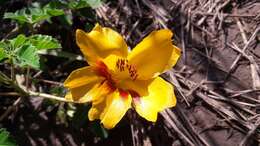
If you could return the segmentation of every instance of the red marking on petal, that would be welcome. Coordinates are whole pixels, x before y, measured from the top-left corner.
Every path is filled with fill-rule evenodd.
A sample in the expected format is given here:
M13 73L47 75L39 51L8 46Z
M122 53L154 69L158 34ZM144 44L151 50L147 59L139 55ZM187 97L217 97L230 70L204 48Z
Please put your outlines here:
M98 75L105 77L105 78L110 77L110 75L108 71L108 68L105 63L101 61L97 61L96 64L95 71L96 71Z
M133 98L140 98L140 96L136 91L132 90L128 90L128 91L132 97Z
M133 65L129 64L129 61L126 59L118 59L116 63L116 66L119 70L121 72L126 71L124 70L128 71L128 72L130 76L131 79L132 77L132 80L136 80L137 76L138 76L136 67Z
M111 74L109 72L108 68L104 62L99 60L99 61L96 62L96 65L94 69L97 74L98 75L103 77L106 79L102 82L105 83L107 85L111 92L115 91L116 89L116 84L114 80L112 78Z
M129 93L126 91L122 89L119 89L119 93L121 97L126 98L127 98Z
M109 87L111 91L112 92L116 90L116 86L113 80L107 80L107 84Z
M128 90L128 91L132 98L134 102L139 102L140 101L140 97L139 93L135 92L137 91L132 90Z

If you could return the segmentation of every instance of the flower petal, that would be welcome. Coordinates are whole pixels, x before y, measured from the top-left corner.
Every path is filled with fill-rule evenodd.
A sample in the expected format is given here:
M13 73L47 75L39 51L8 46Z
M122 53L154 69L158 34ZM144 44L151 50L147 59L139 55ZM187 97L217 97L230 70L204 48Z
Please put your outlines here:
M163 30L154 31L151 33L138 44L129 55L128 58L129 62L134 65L137 69L139 79L147 79L152 78L157 76L161 73L175 65L180 55L180 49L173 45L171 41L172 33L170 30L166 29L161 29Z
M122 36L118 33L110 28L102 27L98 24L96 24L96 25L91 32L87 33L82 30L78 29L76 31L76 41L82 52L86 58L89 64L93 64L100 58L104 58L111 54L114 54L119 56L126 57L128 52L127 44L125 42Z
M148 120L154 122L157 120L157 113L165 109L166 108L172 107L176 105L176 98L174 94L173 87L172 85L164 80L160 77L156 77L151 83L148 88L149 94L146 96L145 96L138 98L134 98L133 102L134 104L135 109L139 115Z
M132 91L136 92L138 95L138 96L142 97L140 96L147 96L149 94L148 89L148 87L154 79L144 80L137 80L125 79L125 80L121 82L118 86L123 89L127 90L131 92Z
M88 66L86 67L80 68L76 70L73 71L65 81L64 84L64 86L70 89L75 88L89 84L95 82L95 83L103 79L102 77L96 75L95 71L91 68L93 67Z
M103 101L103 98L115 91L115 88L112 86L111 85L108 81L104 81L99 84L96 84L86 95L85 93L85 98L91 99L92 100L92 104L98 104Z
M89 120L100 119L103 124L105 128L110 129L114 127L122 118L127 111L131 106L131 99L129 95L121 97L123 96L117 91L114 92L110 94L105 97L103 97L103 101L98 103L99 104L92 104L92 108L90 110L88 114Z
M78 103L83 103L92 101L92 98L89 96L85 96L93 87L93 86L97 83L94 82L90 83L86 85L80 86L75 88L71 88L69 92L66 94L65 98L69 101L75 102Z
M102 101L98 104L92 104L92 106L89 111L88 114L88 118L91 122L92 121L96 119L100 119L100 116L106 106L106 102L104 101L105 97L99 97L102 99L99 101Z
M65 81L63 85L69 89L69 91L65 97L68 101L72 101L74 102L81 103L88 102L92 100L92 96L89 95L93 95L93 93L89 91L92 91L94 87L101 83L102 80L104 80L104 78L96 75L95 71L91 68L93 67L84 67L73 71Z

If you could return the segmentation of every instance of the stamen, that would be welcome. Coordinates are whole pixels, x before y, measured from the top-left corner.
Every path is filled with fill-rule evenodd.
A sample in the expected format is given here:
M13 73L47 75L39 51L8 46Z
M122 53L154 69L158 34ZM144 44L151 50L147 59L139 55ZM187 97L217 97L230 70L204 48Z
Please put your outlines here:
M122 72L126 70L127 70L130 76L133 80L136 80L137 76L138 78L137 70L135 66L130 64L129 63L127 59L118 59L116 63L116 67L118 68L120 72Z

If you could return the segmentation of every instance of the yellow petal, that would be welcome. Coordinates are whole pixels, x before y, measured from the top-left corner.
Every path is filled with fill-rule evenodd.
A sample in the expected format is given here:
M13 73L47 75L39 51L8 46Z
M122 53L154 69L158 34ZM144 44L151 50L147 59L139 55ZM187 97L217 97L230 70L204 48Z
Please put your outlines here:
M69 101L73 101L73 97L71 92L70 91L66 93L68 94L65 95L65 99Z
M79 103L82 103L92 101L92 96L89 95L93 95L88 92L90 91L104 79L103 77L97 76L95 72L92 68L93 67L84 67L73 71L65 81L63 85L69 89L69 91L65 97L67 100ZM87 94L88 93L90 94Z
M129 62L134 65L137 69L138 73L138 78L141 79L147 79L152 78L157 76L161 73L175 65L180 55L180 49L173 45L171 41L172 33L171 31L167 29L163 29L163 30L154 31L151 33L138 44L129 55L128 58Z
M100 119L103 124L105 128L110 129L114 127L122 118L127 111L131 106L131 99L129 95L124 96L119 93L119 91L116 91L103 98L103 101L97 104L92 104L92 108L90 110L88 114L89 120Z
M89 67L84 67L73 71L65 81L64 84L64 86L70 89L75 88L86 85L91 83L95 83L103 79L102 77L96 75L96 74L92 68L93 67L87 66Z
M92 121L96 119L100 119L100 116L101 114L104 110L106 106L106 100L108 95L113 93L115 90L114 88L110 86L110 84L106 81L99 84L97 84L84 96L87 98L91 98L92 102L92 108L89 110L88 115L90 121Z
M89 99L93 100L92 101L92 104L98 104L103 101L103 98L115 91L115 87L110 84L109 82L105 81L101 82L100 84L96 84L88 93L84 95L84 98Z
M166 108L172 107L176 105L176 98L174 94L173 87L172 85L164 80L160 77L156 77L151 83L148 88L149 94L146 96L145 96L138 98L134 98L134 107L138 114L149 121L155 122L157 119L157 113L165 109Z
M103 100L107 97L100 97L100 101L102 101L97 104L92 104L92 106L89 111L88 114L88 119L91 121L98 119L100 119L100 116L106 106L106 102Z
M91 32L87 33L80 29L76 30L76 41L82 52L86 58L89 64L94 64L98 59L107 57L108 55L113 54L124 57L126 57L128 52L127 44L125 42L122 36L118 33L110 28L102 27L98 24L96 24L96 25Z
M65 98L69 101L75 102L78 103L83 103L92 101L92 100L91 96L85 96L94 86L94 85L98 83L93 82L82 86L81 86L74 88L69 89L70 91L66 94Z
M140 80L136 79L138 80L125 79L125 80L121 82L118 86L123 89L130 91L134 91L135 92L140 96L147 96L149 92L148 91L148 87L154 79L144 80Z

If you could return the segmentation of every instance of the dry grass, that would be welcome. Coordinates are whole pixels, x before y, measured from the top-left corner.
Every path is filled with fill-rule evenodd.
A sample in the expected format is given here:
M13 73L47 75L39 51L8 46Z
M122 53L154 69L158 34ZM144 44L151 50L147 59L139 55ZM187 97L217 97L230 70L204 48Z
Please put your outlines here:
M177 67L173 70L166 73L164 77L174 84L178 97L179 102L177 107L161 113L165 130L167 131L166 136L177 135L178 138L173 141L172 145L191 145L195 146L204 145L208 146L215 145L255 145L259 142L258 127L260 123L259 114L260 92L259 63L260 48L259 44L260 18L259 12L260 5L256 1L252 1L214 0L183 1L171 0L154 1L144 0L137 0L133 1L119 0L119 3L111 2L96 10L100 19L104 24L115 28L121 32L132 46L151 31L160 28L171 28L175 33L174 41L182 50L182 58ZM133 128L132 132L134 145L141 145L147 143L142 139L136 135L141 129ZM201 107L207 112L197 112ZM228 129L229 135L228 136L223 129ZM134 122L131 127L136 127ZM205 119L195 119L203 117Z

